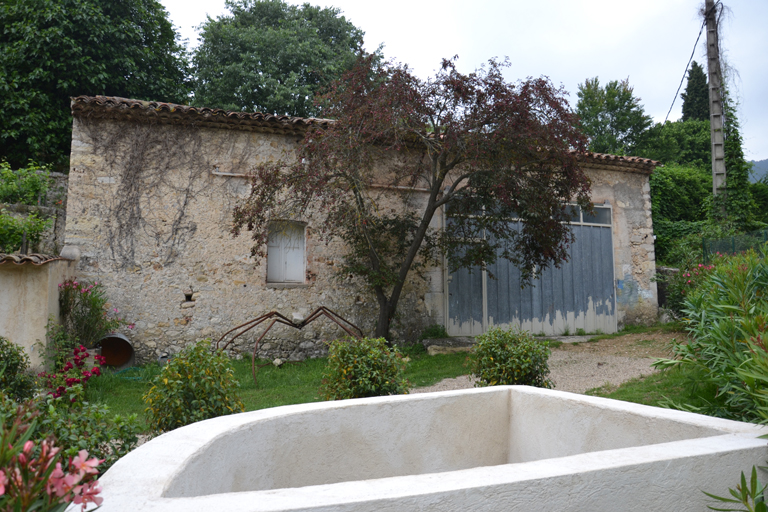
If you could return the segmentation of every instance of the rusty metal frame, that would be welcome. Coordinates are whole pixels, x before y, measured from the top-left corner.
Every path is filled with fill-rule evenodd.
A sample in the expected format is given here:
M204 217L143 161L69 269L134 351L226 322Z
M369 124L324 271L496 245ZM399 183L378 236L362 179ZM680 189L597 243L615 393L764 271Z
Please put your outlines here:
M306 318L300 322L296 323L276 311L272 311L242 324L224 333L215 344L216 349L224 350L235 341L234 340L256 327L267 321L270 321L266 328L256 341L252 353L252 373L255 385L258 385L256 377L256 367L255 363L257 350L260 342L274 325L278 323L301 330L307 325L320 317L325 316L334 322L340 327L349 335L357 339L363 338L363 334L360 328L350 322L328 308L321 306L314 311ZM223 346L219 346L222 341L232 333L232 337Z

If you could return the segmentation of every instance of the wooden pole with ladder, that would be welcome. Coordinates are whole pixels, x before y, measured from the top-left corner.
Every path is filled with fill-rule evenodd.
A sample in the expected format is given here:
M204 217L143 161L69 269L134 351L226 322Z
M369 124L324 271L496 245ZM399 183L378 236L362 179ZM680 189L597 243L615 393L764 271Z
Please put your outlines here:
M725 193L726 183L726 170L724 156L724 123L722 97L721 91L722 77L719 54L719 39L717 17L722 5L714 0L705 0L705 15L707 29L707 45L710 119L711 129L712 169L713 185L713 193L716 197L720 193Z

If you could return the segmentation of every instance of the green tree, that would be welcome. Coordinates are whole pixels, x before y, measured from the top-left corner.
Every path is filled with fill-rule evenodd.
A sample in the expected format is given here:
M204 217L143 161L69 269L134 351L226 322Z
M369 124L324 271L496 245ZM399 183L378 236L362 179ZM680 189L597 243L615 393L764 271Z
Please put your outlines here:
M681 121L661 123L657 123L648 129L641 142L635 149L634 156L639 156L659 161L665 164L677 164L705 168L711 168L711 138L709 121L690 120L685 122Z
M605 87L600 86L599 79L595 77L578 86L578 99L576 112L580 119L583 131L589 138L589 149L594 152L626 155L632 153L641 141L645 131L651 125L652 119L645 114L639 98L634 97L633 89L626 80L609 82Z
M201 42L193 58L196 80L194 104L231 110L257 111L305 117L316 115L313 99L319 88L338 78L343 72L351 68L361 47L364 33L344 18L336 8L322 8L309 5L293 6L281 0L228 0L226 4L232 14L221 16L215 20L210 18L202 25Z
M186 55L162 5L156 0L39 0L35 1L7 1L0 3L0 108L3 114L0 130L0 155L15 168L24 166L30 158L40 163L53 163L57 170L67 170L71 143L70 97L80 95L109 95L148 100L183 102L188 95Z
M564 260L573 237L568 220L567 202L576 201L585 208L589 206L589 180L579 166L576 151L584 151L586 143L562 91L543 78L512 84L503 79L505 63L492 62L468 76L457 72L453 60L444 60L438 74L425 82L412 75L406 67L378 66L374 56L367 56L332 86L323 98L323 113L335 121L324 127L310 127L294 161L263 163L254 169L251 194L234 208L233 235L249 229L255 242L251 252L256 256L265 256L271 220L310 216L320 237L340 239L348 248L342 272L359 276L375 297L380 308L375 337L386 337L410 271L419 271L439 254L447 254L451 268L479 266L503 257L520 268L523 280L530 282L534 273ZM442 230L433 228L433 220L444 205L450 218ZM522 230L509 229L509 218L523 219Z
M694 120L703 121L709 121L709 95L707 79L702 67L694 60L688 73L688 79L685 91L680 95L683 101L682 108L682 121Z
M712 176L708 169L697 167L668 164L656 168L650 178L652 205L652 214L655 224L657 220L680 221L687 221L691 222L705 220L707 211L706 207L708 200L712 194Z

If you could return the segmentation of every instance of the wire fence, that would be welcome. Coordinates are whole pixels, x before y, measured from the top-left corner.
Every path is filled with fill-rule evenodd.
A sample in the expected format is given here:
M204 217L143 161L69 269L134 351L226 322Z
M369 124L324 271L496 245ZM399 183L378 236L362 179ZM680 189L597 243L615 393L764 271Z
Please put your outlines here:
M708 263L712 255L721 254L727 254L731 255L741 253L753 248L761 254L764 253L768 239L768 230L760 230L715 240L702 239L702 245L704 262Z

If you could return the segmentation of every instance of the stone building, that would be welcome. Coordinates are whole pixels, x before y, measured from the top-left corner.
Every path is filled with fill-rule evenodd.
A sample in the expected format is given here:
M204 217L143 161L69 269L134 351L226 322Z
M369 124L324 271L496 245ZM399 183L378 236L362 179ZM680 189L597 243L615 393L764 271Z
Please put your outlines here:
M251 239L246 235L235 238L230 234L232 207L251 190L246 174L258 162L278 159L291 160L307 126L330 121L217 110L109 97L79 97L72 99L73 129L65 243L70 252L79 253L78 276L102 281L113 306L136 327L130 334L140 360L147 360L203 337L213 338L258 315L275 310L290 318L301 319L319 306L327 306L371 334L379 308L360 282L336 273L345 249L337 242L321 242L310 219L295 219L282 225L269 244L267 257L259 262L250 256ZM474 334L492 324L516 322L537 332L557 333L597 325L608 333L626 322L653 322L657 312L652 225L648 178L656 163L645 159L586 153L581 162L592 181L593 197L599 216L590 219L575 211L580 227L597 229L602 245L602 263L609 280L601 285L605 296L598 300L577 286L570 291L573 314L568 315L568 302L548 302L547 285L538 284L539 310L512 312L504 322L489 315L496 302L488 299L489 281L483 272L451 275L442 267L431 269L423 279L413 276L405 289L393 327L394 337L413 340L427 324L446 324L454 334ZM324 341L344 334L335 324L321 319L298 332L287 327L274 327L259 349L264 356L296 359L324 353ZM454 292L457 283L466 278L474 283L473 295ZM246 350L253 340L245 338L235 350ZM592 275L577 269L576 275ZM461 294L462 302L450 301ZM588 261L590 247L584 249Z

